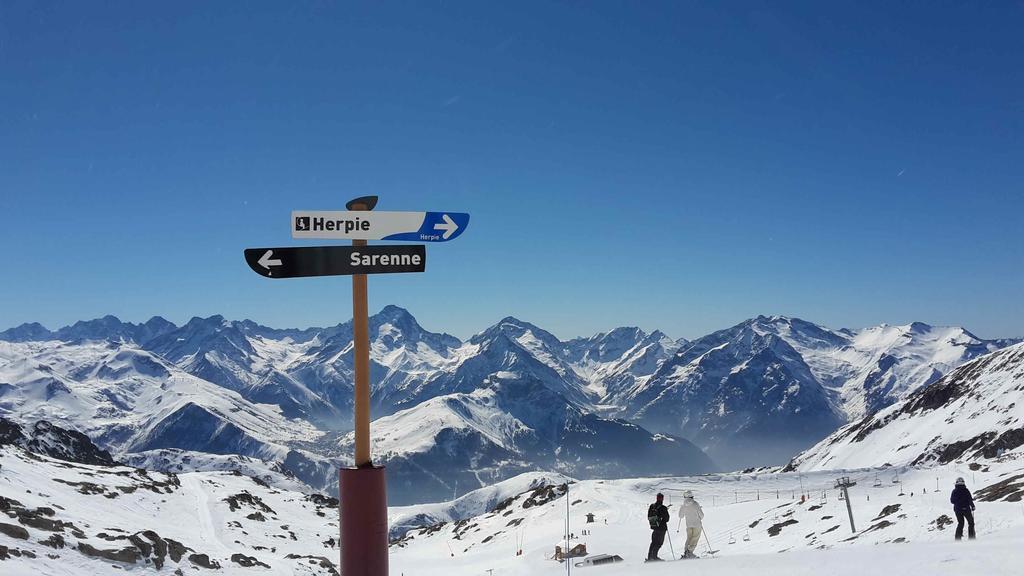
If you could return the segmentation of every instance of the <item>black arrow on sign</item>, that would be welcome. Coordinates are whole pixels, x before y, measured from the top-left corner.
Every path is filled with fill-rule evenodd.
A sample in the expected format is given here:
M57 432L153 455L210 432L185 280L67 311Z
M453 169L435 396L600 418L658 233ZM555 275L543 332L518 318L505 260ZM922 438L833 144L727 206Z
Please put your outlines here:
M262 276L272 278L284 278L365 274L424 272L426 256L424 245L375 245L371 246L340 246L273 248L251 248L244 251L246 262L253 271Z

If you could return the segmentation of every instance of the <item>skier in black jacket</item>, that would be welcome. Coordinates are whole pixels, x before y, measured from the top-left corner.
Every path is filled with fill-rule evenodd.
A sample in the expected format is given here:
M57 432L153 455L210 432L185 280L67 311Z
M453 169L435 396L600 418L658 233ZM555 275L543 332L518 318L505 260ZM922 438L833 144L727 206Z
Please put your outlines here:
M960 477L956 481L950 500L953 505L955 514L958 522L955 534L955 540L962 540L964 523L966 518L968 526L968 539L975 539L975 524L973 514L975 507L972 495L966 487L964 478Z
M650 505L648 509L648 519L652 533L652 539L647 557L647 561L662 561L657 555L664 542L668 527L670 518L668 509L663 503L664 496L659 492L656 497L656 502Z

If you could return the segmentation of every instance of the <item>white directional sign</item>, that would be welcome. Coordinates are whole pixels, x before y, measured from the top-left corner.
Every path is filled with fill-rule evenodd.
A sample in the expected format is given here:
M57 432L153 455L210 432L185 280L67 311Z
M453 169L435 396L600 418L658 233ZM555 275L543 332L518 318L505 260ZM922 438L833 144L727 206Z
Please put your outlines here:
M389 212L367 211L293 211L292 216L292 237L298 239L392 240L401 241L440 242L451 240L460 235L468 224L470 214L451 212Z

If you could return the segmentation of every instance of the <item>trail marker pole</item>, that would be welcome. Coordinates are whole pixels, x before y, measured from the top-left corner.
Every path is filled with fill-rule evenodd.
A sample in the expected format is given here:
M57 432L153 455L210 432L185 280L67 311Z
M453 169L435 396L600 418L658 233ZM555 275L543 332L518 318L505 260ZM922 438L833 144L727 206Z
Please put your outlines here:
M856 485L856 482L852 482L849 477L843 477L837 480L836 479L835 487L842 490L848 512L850 523L852 533L856 533L856 530L852 511L852 507L848 492L848 488Z
M372 466L370 451L369 427L370 421L369 356L367 278L366 274L356 274L352 276L354 365L355 369L354 429L355 437L355 465L360 468ZM348 207L351 211L368 211L374 207L365 199L359 198L351 202ZM366 246L366 240L352 240L353 247Z
M354 380L354 409L355 467L339 469L340 530L341 536L341 574L357 576L387 576L389 568L386 483L385 468L373 466L370 453L370 409L368 315L366 274L352 274ZM347 206L351 211L369 211L376 205L376 196L353 199ZM366 246L366 240L352 240L353 248Z

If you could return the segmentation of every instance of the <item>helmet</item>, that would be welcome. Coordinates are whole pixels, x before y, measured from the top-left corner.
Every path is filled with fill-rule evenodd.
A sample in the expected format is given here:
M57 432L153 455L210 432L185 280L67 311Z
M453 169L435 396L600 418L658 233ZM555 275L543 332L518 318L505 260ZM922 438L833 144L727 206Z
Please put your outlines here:
M693 492L689 490L686 490L683 494L684 498L693 498Z
M657 493L656 498L656 499L660 501L661 500L665 497L664 496L662 493Z
M955 485L964 485L966 484L964 478L962 477L958 477L955 482Z

